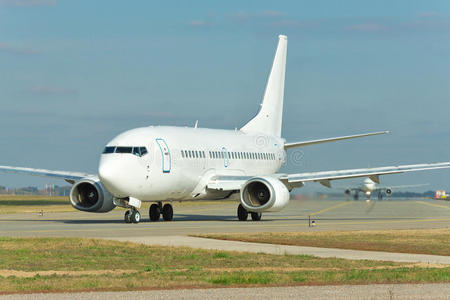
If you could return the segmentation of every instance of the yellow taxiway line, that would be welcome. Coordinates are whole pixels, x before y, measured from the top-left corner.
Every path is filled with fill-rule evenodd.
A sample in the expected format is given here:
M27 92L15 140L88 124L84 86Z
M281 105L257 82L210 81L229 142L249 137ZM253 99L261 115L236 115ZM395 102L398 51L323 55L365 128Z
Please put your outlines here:
M420 201L416 201L416 203L417 203L430 206L441 208L448 209L450 209L450 207L448 206L440 205L426 202Z
M332 206L312 213L308 215L310 216L314 216L325 212L339 208L347 205L351 203L352 202L343 202Z

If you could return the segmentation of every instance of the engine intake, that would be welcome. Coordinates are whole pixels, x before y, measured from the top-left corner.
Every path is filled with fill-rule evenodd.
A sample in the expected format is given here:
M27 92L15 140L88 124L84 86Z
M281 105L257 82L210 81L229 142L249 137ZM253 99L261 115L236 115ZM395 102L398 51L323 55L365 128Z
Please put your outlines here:
M388 195L391 195L392 193L392 189L388 188L387 188L385 192L387 196Z
M279 211L288 204L290 196L287 188L281 181L276 178L270 177L256 177L247 181L243 186L241 190L241 204L247 211L254 212L275 211Z
M115 208L113 201L113 197L103 186L100 181L96 181L89 179L84 179L74 184L70 192L70 201L72 206L76 209L81 211L92 212L106 212L110 211Z

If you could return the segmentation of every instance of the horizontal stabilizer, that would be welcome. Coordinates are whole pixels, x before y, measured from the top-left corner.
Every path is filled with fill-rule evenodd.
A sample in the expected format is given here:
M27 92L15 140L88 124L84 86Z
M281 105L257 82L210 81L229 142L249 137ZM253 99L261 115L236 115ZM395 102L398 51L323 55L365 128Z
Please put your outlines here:
M388 131L382 131L378 132L369 133L346 136L338 137L323 139L314 140L298 142L289 143L285 143L284 148L287 149L306 146L324 143L337 141L350 139L364 137L377 135L386 134L390 132Z

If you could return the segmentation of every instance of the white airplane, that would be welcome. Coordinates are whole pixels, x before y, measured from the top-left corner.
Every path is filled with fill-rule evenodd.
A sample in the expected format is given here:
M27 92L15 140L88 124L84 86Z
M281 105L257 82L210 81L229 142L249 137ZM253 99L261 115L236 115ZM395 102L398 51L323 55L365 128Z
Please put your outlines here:
M289 174L278 173L286 158L286 150L309 145L383 134L388 132L378 132L298 142L287 143L281 136L287 42L287 36L280 35L276 52L259 113L239 130L226 130L162 126L153 126L133 129L120 134L109 142L101 155L98 170L98 175L72 172L4 166L0 166L0 170L18 173L62 178L73 185L70 194L70 201L73 207L79 210L89 212L109 212L117 206L128 208L125 214L125 223L137 223L141 220L140 208L142 202L155 202L149 209L150 220L155 221L162 215L164 220L169 221L173 219L173 209L170 202L175 201L209 199L240 199L237 214L239 220L247 220L250 212L252 220L260 220L262 212L279 211L287 205L290 197L289 193L292 189L301 187L308 182L318 182L329 187L332 180L360 177L378 178L379 175L400 173L423 170L450 168L450 162L427 164Z
M383 192L387 196L391 196L393 189L398 189L418 187L428 185L428 184L403 185L393 186L386 186L380 185L380 181L376 182L370 178L366 178L360 186L354 187L349 187L345 189L345 194L349 196L353 193L354 200L359 200L359 194L362 193L366 195L366 200L370 200L371 195L374 193L378 193L378 200L382 200L383 196Z

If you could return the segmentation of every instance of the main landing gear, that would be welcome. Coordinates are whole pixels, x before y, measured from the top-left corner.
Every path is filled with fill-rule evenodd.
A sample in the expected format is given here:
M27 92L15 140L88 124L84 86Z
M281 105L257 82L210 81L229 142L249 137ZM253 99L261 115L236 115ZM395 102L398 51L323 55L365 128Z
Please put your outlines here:
M243 204L239 204L237 211L237 214L239 221L246 221L248 217L249 213L242 205ZM260 221L262 216L262 213L252 212L250 212L252 220L255 221Z
M171 204L165 204L163 207L162 202L158 202L157 204L152 204L150 207L149 212L150 220L153 221L157 221L159 220L161 215L163 216L164 221L169 221L173 220L173 208ZM139 211L135 208L134 207L125 212L125 216L124 217L125 223L139 223L141 219L141 215Z
M163 216L164 221L171 221L173 218L173 209L171 204L166 204L163 206L161 202L156 203L158 204L153 204L151 205L149 210L150 220L153 221L157 221L159 220L161 215Z

